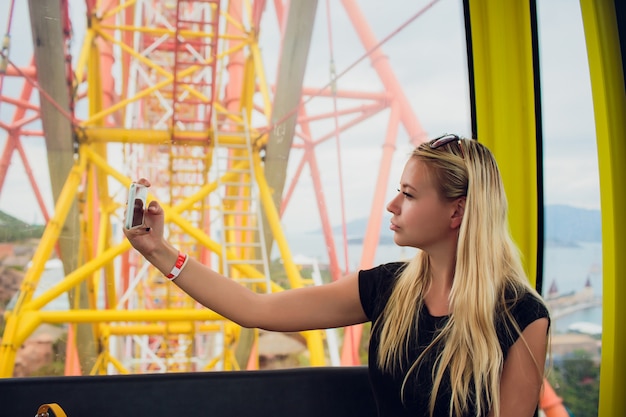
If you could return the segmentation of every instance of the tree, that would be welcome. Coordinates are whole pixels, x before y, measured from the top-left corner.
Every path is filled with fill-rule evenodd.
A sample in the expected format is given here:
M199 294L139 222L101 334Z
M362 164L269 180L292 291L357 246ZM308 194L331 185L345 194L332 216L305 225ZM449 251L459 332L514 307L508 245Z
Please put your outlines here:
M592 358L588 352L581 350L576 350L571 354L555 363L553 372L549 377L550 383L554 386L557 393L563 400L564 404L570 411L573 416L578 417L598 417L599 391L599 382L600 370L599 366Z

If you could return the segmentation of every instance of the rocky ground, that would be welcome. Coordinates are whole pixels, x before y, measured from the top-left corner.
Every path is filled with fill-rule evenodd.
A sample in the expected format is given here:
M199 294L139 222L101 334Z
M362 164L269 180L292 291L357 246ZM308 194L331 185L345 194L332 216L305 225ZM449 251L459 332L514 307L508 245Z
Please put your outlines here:
M3 331L5 309L17 293L23 280L26 268L33 255L37 244L36 240L22 243L0 243L0 331ZM43 367L52 363L54 358L53 344L65 333L62 329L54 326L42 325L25 341L18 351L15 362L14 377L22 377L34 375ZM0 342L2 335L0 332Z

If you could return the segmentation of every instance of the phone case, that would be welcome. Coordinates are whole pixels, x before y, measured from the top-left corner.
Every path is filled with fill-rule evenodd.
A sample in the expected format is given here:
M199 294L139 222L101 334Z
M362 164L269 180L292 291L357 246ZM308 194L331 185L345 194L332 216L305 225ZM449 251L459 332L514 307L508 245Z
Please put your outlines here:
M147 187L137 183L132 183L129 189L128 204L126 211L125 224L125 229L131 229L139 227L144 224L144 210L146 206L147 192Z

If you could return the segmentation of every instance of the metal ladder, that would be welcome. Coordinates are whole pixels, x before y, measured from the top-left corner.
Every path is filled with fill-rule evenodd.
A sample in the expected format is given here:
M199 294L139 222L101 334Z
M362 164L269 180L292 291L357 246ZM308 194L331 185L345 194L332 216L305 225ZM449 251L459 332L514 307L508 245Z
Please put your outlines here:
M218 32L219 34L220 0L176 0L176 6L175 35L172 40L173 62L172 74L173 78L172 89L172 122L174 141L185 139L190 140L204 140L203 135L197 137L189 136L188 132L207 132L207 137L213 109L213 100L215 92Z
M220 233L222 248L221 258L223 274L257 291L271 292L271 281L268 257L265 244L263 229L262 213L254 171L252 147L248 122L245 113L239 114L214 111L214 153L213 166L216 170L218 189L217 193L221 208L221 229ZM251 267L246 269L248 273L237 267L244 265ZM249 273L253 269L257 273Z

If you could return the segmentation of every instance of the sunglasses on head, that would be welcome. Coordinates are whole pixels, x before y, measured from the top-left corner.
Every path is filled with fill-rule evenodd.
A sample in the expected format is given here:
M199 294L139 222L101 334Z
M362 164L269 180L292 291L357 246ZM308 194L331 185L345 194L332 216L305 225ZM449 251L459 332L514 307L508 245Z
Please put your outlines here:
M437 149L443 146L453 142L457 143L460 149L463 160L465 156L461 138L455 134L445 134L441 136L431 140L429 143L429 147L432 149Z

